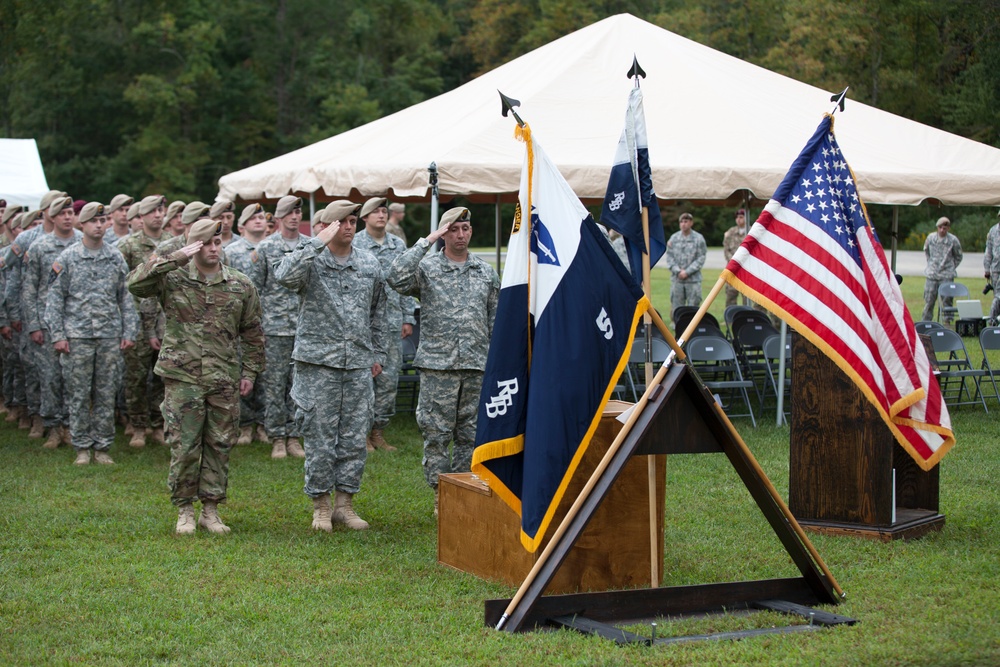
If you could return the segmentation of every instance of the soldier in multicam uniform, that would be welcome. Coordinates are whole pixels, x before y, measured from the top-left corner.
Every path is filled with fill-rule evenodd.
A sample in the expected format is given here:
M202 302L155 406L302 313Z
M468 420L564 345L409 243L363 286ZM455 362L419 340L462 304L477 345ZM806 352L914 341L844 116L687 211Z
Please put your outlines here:
M323 213L331 225L284 258L274 273L281 284L303 298L297 322L294 351L295 371L291 395L297 408L296 417L305 439L305 493L314 500L313 528L330 532L334 521L357 531L370 527L353 509L353 496L359 491L367 455L365 440L374 418L374 378L382 372L387 341L385 326L386 287L379 261L368 252L352 246L359 205L343 200L331 203ZM331 510L330 493L335 491L335 505Z
M222 224L222 231L221 238L223 249L231 244L236 237L233 235L233 228L235 220L235 203L227 199L220 199L212 204L209 215L213 219Z
M672 235L668 241L666 255L668 267L672 274L671 289L671 314L681 305L700 305L702 298L701 269L705 262L707 251L706 242L701 234L692 230L693 216L689 213L682 213L679 218L680 230Z
M82 233L74 228L75 217L69 196L55 200L49 207L49 214L54 224L53 233L45 235L34 242L26 252L21 296L24 328L35 347L35 361L39 374L41 396L40 413L49 435L42 447L54 449L61 444L70 445L69 421L65 400L62 364L53 346L53 339L44 318L48 289L52 279L55 260L65 249L78 242L82 237Z
M164 234L169 234L171 238L175 237L184 236L186 229L182 219L182 215L187 203L180 200L176 200L170 203L166 210L164 218Z
M165 231L155 250L155 255L162 257L167 256L175 252L189 243L187 234L192 224L198 220L210 217L210 205L198 201L193 201L183 207L180 217L182 231L176 235L168 235ZM223 261L225 261L225 254L223 253Z
M130 447L140 448L145 445L147 436L157 443L165 443L162 414L159 408L163 398L163 383L155 373L150 379L150 372L154 368L161 345L162 335L161 307L156 299L136 300L135 306L139 316L140 326L135 346L125 352L125 370L124 377L126 406L131 429ZM117 246L131 271L145 263L163 239L162 224L165 211L165 198L159 195L152 195L133 205L141 221L141 229L120 241Z
M398 378L402 363L401 340L413 334L415 301L412 297L401 297L395 290L388 289L386 310L387 318L386 328L389 338L383 372L375 378L375 415L372 429L367 439L368 452L380 449L393 452L396 448L385 441L383 431L394 414L398 384ZM353 240L354 247L363 249L371 253L378 259L384 274L387 274L394 260L406 250L404 242L396 236L387 233L387 199L378 197L368 200L361 209L360 218L365 224L364 229L358 231Z
M6 423L17 423L28 414L25 409L26 401L24 389L24 376L18 347L21 333L13 328L11 313L6 297L6 284L9 273L10 247L19 233L21 216L24 211L22 206L12 205L6 208L0 220L0 228L3 232L5 242L0 250L0 352L3 356L2 386L7 412Z
M941 284L953 281L957 275L957 268L963 257L960 240L949 232L951 224L949 218L941 217L936 224L936 233L927 235L923 248L927 264L925 271L924 306L921 319L930 322L933 318L934 307L938 297L938 289ZM952 307L953 298L947 297L943 300L945 307ZM950 324L952 320L950 314L945 314L945 323Z
M491 266L467 251L472 229L468 208L454 208L443 214L440 226L425 239L420 239L394 262L388 275L388 284L400 294L419 297L421 301L421 340L413 364L421 370L420 391L416 415L424 440L423 467L426 481L435 490L435 515L437 510L437 490L439 473L469 471L474 445L480 392L500 289L499 277ZM443 237L445 246L443 251L427 255L429 247ZM449 445L453 440L455 444L449 461Z
M991 326L997 326L1000 322L1000 221L988 231L984 256L984 274L992 286L994 295L991 305L989 315Z
M727 264L745 240L748 229L746 223L746 213L744 209L738 209L735 215L735 225L726 231L724 235L723 244L724 259ZM739 291L727 283L725 289L726 299L725 304L727 307L737 304L739 297Z
M257 291L246 276L220 263L221 225L208 219L194 223L187 234L191 243L166 257L154 256L129 275L129 291L141 298L157 298L166 313L166 332L155 372L164 379L165 391L163 410L172 455L168 480L172 502L178 509L177 534L195 533L193 501L200 499L203 506L197 525L212 533L229 533L229 529L218 516L217 505L227 497L229 453L238 436L239 396L249 394L263 366L263 336L260 325L261 311Z
M265 427L272 444L272 459L285 458L287 454L304 459L304 451L298 439L298 434L294 419L295 409L290 393L294 378L293 353L301 296L280 283L276 278L276 270L286 256L310 242L310 238L299 234L302 199L294 196L281 197L277 205L275 215L278 232L264 239L257 247L258 256L264 260L256 287L261 295L267 364L264 380L265 390Z
M52 265L53 280L47 294L45 316L54 350L62 355L72 444L77 453L75 465L90 464L92 450L96 463L114 464L108 453L114 439L114 405L120 375L118 370L122 362L122 351L132 347L137 333L138 318L126 285L127 265L119 252L103 241L107 218L103 204L92 202L82 208L78 219L83 231L82 241L63 251Z
M110 204L106 209L111 223L106 230L104 238L105 243L116 245L121 240L127 237L131 232L127 218L127 212L134 202L133 198L125 194L118 194L112 199Z
M255 285L262 283L262 271L264 263L256 249L260 242L265 238L267 226L265 213L261 205L256 203L246 206L240 216L239 227L241 234L226 249L226 258L227 264L248 276ZM258 432L256 440L265 440L263 423L264 391L263 374L255 384L252 394L242 399L240 419L241 431L237 444L244 445L249 444L255 439L253 432L255 424Z

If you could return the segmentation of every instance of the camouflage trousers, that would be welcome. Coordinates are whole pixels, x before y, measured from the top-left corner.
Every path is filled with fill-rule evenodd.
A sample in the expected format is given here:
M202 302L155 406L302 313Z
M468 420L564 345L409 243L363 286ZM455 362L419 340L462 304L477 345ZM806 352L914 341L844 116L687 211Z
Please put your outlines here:
M55 352L51 336L47 330L43 330L44 334L44 342L36 351L36 362L40 380L41 399L40 404L40 412L45 428L68 424L68 413L66 408L62 362L61 355Z
M10 340L0 338L0 351L3 355L3 370L2 379L3 393L7 406L24 406L27 402L25 391L25 381L24 370L20 356L20 343L21 333L12 329L12 336Z
M374 379L375 391L374 416L373 429L384 429L388 424L395 411L399 375L402 363L401 340L391 340L388 345L386 363L383 367L383 372Z
M265 336L264 401L264 426L269 437L297 437L299 433L295 424L295 407L290 394L294 381L295 368L292 357L295 340L294 336Z
M28 410L31 415L40 414L41 390L40 375L36 363L36 357L40 347L33 342L27 332L22 331L20 335L19 347L20 357L25 378L25 397Z
M109 450L115 438L114 417L114 405L119 383L119 369L123 363L119 338L78 339L69 339L70 353L63 356L63 362L72 444L75 449Z
M227 379L204 385L164 379L163 417L167 444L172 448L168 480L172 504L179 506L192 502L196 499L222 501L226 498L230 450L238 438L239 402L238 382Z
M1000 273L991 273L991 283L994 287L994 297L990 306L989 315L992 325L996 326L1000 317L1000 291L996 288L1000 287Z
M671 314L680 306L686 305L699 306L702 301L702 284L701 280L693 281L682 281L675 278L671 280Z
M945 279L938 280L927 278L923 294L924 302L924 306L921 318L922 321L933 321L935 305L938 299L938 289L940 285L952 281ZM946 307L953 307L953 299L950 297L945 297L942 304ZM947 320L947 323L951 321L950 315Z
M433 488L437 487L439 473L466 472L470 470L475 441L479 399L483 376L483 371L468 370L442 371L421 369L419 398L416 410L416 420L424 439L423 467L426 481ZM453 440L454 444L449 457L449 445Z
M291 392L296 408L296 421L304 438L305 460L305 479L304 492L312 499L336 490L352 494L359 492L367 456L366 437L372 425L374 397L373 383L370 369L343 370L296 361L294 385Z
M159 408L163 400L164 386L162 380L152 372L159 353L151 347L147 338L140 333L137 337L135 346L124 354L125 366L124 379L126 408L129 420L134 428L160 428L163 424L163 418Z
M263 424L264 416L265 394L263 372L257 376L251 395L246 397L240 396L240 426L252 426L258 424Z

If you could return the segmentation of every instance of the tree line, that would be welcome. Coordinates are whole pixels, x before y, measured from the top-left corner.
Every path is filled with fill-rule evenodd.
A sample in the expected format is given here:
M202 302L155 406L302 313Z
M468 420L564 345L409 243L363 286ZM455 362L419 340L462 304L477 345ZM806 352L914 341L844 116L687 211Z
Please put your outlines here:
M554 39L606 17L625 12L739 58L832 91L851 85L850 98L994 146L1000 145L1000 0L675 0L226 0L0 0L0 131L7 137L35 137L52 186L107 202L115 193L162 193L171 198L212 200L220 176L344 131L442 93ZM700 207L696 212L711 243L731 224L732 212ZM903 237L946 210L925 206L902 210ZM888 213L873 207L880 228ZM490 224L476 229L491 240Z

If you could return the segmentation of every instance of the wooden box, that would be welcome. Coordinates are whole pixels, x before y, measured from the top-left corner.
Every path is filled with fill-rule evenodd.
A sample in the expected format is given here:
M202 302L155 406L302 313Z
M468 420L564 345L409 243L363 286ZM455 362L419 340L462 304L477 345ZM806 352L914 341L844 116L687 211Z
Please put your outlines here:
M528 553L519 540L519 517L498 497L493 494L485 482L471 473L441 475L439 484L438 559L440 563L484 578L498 580L514 586L520 585L622 426L615 418L628 404L610 402L586 454L576 472L543 543L535 554ZM647 456L636 456L630 461L546 590L552 594L651 586L651 565ZM665 456L656 456L656 464L658 573L662 573L662 554L665 480Z

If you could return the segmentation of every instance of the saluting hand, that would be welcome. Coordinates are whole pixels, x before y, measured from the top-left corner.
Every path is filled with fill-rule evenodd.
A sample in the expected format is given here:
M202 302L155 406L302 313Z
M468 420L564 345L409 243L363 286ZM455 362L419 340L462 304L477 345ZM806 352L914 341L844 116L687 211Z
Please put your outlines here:
M439 239L443 237L450 227L453 222L450 221L441 225L434 231L429 234L426 238L428 242L432 245L438 241Z
M204 243L200 240L192 243L181 248L180 251L182 252L189 258L197 254L199 250L203 247Z
M331 223L317 234L316 238L322 241L324 245L331 242L341 226L341 221L335 221Z

